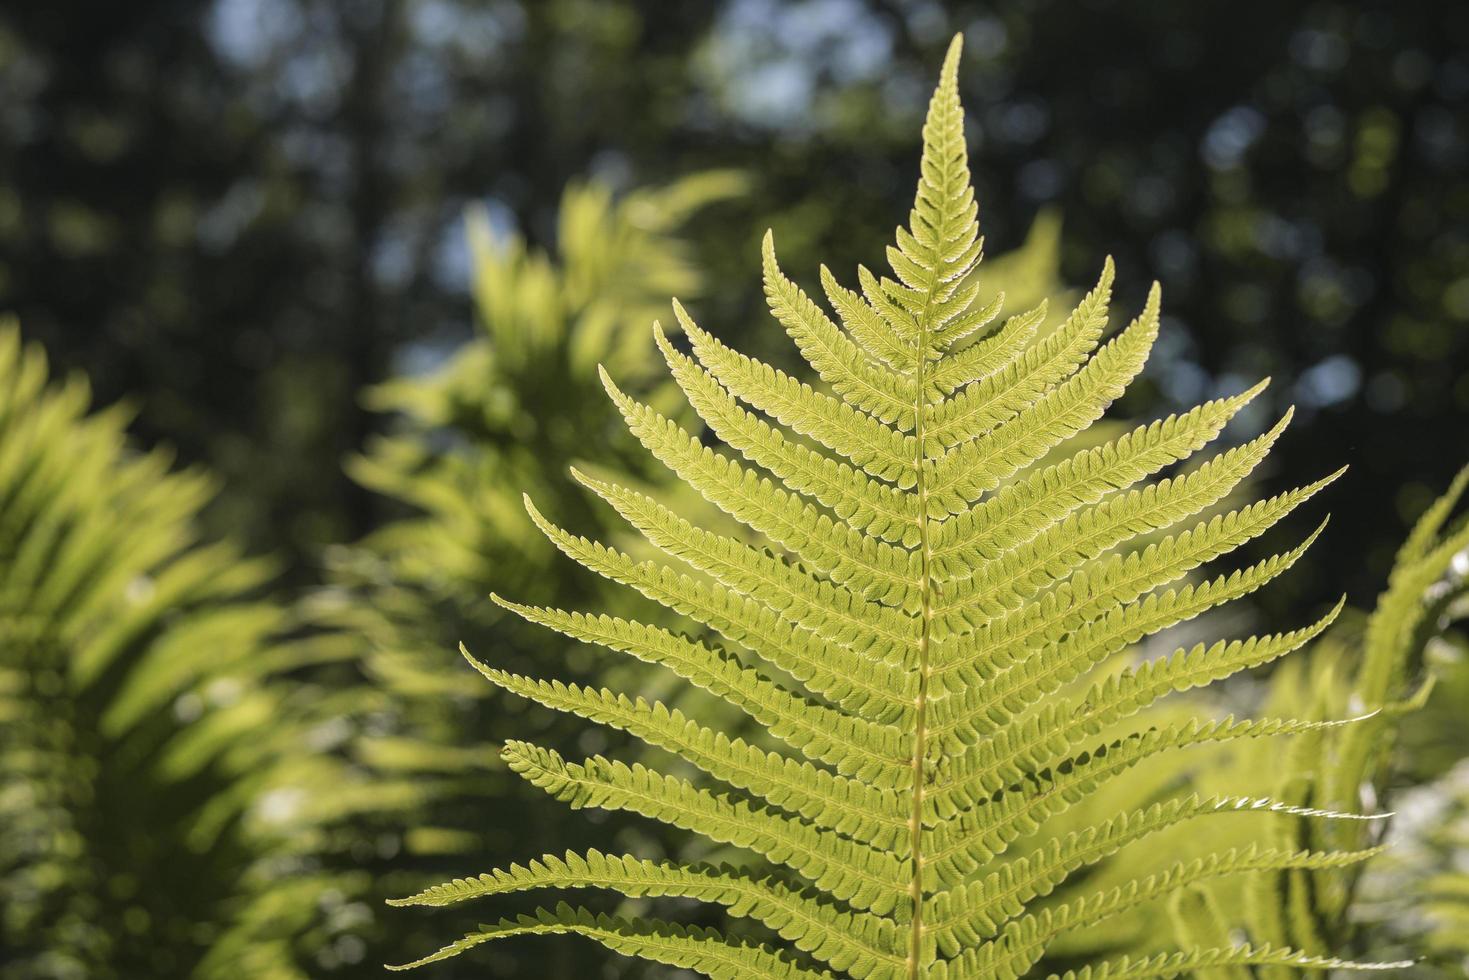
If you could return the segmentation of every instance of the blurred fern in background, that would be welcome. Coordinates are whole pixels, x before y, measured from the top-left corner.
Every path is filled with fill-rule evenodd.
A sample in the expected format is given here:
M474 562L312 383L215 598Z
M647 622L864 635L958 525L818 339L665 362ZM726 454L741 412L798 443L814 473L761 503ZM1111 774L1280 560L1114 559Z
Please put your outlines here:
M1469 974L1469 764L1463 760L1469 737L1469 593L1469 514L1452 515L1469 484L1469 468L1426 513L1399 554L1388 589L1365 626L1353 636L1361 661L1358 680L1349 696L1352 701L1386 708L1372 739L1339 746L1338 754L1393 791L1386 803L1399 814L1387 837L1392 849L1359 880L1317 882L1328 926L1353 929L1359 946L1391 950L1423 960L1404 975L1445 980ZM1344 795L1373 784L1345 781L1336 790ZM1305 896L1296 895L1298 906L1306 906Z
M1362 957L1429 960L1397 971L1406 977L1460 976L1469 946L1460 939L1469 886L1469 864L1469 822L1455 816L1469 806L1460 760L1469 728L1462 715L1469 688L1464 639L1454 629L1464 619L1469 536L1465 518L1449 521L1469 479L1468 471L1427 511L1401 549L1387 589L1371 612L1351 610L1306 655L1279 665L1261 686L1240 685L1180 698L1174 706L1155 706L1146 715L1158 728L1203 705L1219 710L1250 707L1268 716L1324 720L1359 718L1353 724L1302 735L1285 748L1243 741L1137 773L1119 788L1138 795L1160 795L1183 780L1202 793L1217 793L1248 778L1273 781L1271 796L1297 806L1339 810L1404 810L1392 824L1312 820L1269 812L1221 824L1205 839L1185 833L1160 835L1157 846L1186 859L1226 844L1241 846L1263 839L1282 849L1358 849L1388 842L1389 851L1363 868L1265 871L1243 880L1195 888L1175 898L1166 917L1144 911L1077 938L1067 951L1074 955L1109 949L1146 954L1209 936L1298 948L1316 955L1352 950ZM1101 883L1125 880L1147 864L1147 856L1123 852L1097 872ZM1304 972L1274 965L1231 977L1285 978ZM1080 808L1074 822L1098 816L1102 804Z
M246 976L276 980L310 976L324 963L361 957L362 945L353 934L366 912L345 897L362 882L324 870L322 855L337 844L330 827L356 800L353 779L327 753L337 716L353 712L353 696L320 692L284 679L312 656L292 641L288 607L264 595L271 569L227 542L201 541L194 522L215 488L201 472L172 472L166 453L134 453L125 440L126 411L116 408L89 415L89 390L83 381L52 382L41 350L23 347L15 325L0 325L0 976L7 980Z
M369 864L380 878L380 897L443 870L443 855L487 854L511 839L555 834L561 827L517 817L516 780L505 770L492 743L531 721L526 714L464 679L456 645L469 639L492 646L513 662L527 665L555 653L560 645L523 627L484 599L491 587L551 577L553 551L524 515L521 492L549 490L589 521L612 522L565 488L560 476L609 430L595 364L616 363L647 379L633 350L669 289L698 295L704 284L679 229L695 212L740 192L744 181L733 173L709 173L663 188L618 197L596 183L568 187L560 212L555 256L531 249L519 235L496 235L482 210L467 219L478 334L434 373L392 379L365 394L372 407L393 415L393 433L347 464L354 479L398 504L403 515L359 542L330 553L330 584L306 602L312 619L350 637L367 680L384 701L383 710L364 720L355 758L382 780L406 780L423 794L415 820L389 807L363 834L401 836L402 856L392 847ZM400 954L415 937L395 928L382 936L381 961ZM566 972L591 962L581 950L553 953L547 965ZM595 582L568 580L567 588L588 596ZM493 975L504 975L513 964L490 962ZM583 660L583 677L597 673ZM651 480L655 471L636 461Z

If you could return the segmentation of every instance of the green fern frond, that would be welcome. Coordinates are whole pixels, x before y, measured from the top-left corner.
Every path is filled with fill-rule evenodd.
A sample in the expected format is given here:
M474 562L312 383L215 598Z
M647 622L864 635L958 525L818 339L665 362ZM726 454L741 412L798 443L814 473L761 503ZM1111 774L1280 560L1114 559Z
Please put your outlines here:
M333 700L293 677L314 662L301 645L286 638L296 626L288 608L261 595L272 569L230 543L203 540L198 514L214 495L213 481L202 472L175 470L164 451L138 452L127 439L128 413L115 409L90 412L88 386L79 378L53 381L42 349L24 344L15 325L0 320L0 950L0 976L11 977L185 976L208 980L246 974L266 980L304 979L317 944L357 930L354 923L327 923L327 903L358 890L352 875L329 869L337 817L350 813L361 784L328 753L309 747L324 721L362 707L355 694Z
M1212 893L1205 886L1195 886L1175 894L1168 905L1176 933L1184 944L1202 949L1226 949L1232 946L1228 923L1222 914ZM1242 964L1221 964L1213 967L1199 967L1194 972L1198 980L1251 980L1252 972Z
M1410 961L1374 963L1358 962L1332 957L1313 956L1287 947L1253 946L1244 945L1225 949L1217 947L1186 953L1162 954L1143 959L1121 958L1057 975L1053 973L1051 980L1141 980L1145 978L1172 978L1202 970L1240 966L1281 967L1322 972L1336 970L1364 970L1377 971L1400 970L1412 965Z
M999 321L1000 303L981 303L976 270L982 248L964 141L955 38L929 108L914 209L887 255L891 277L859 266L855 290L820 270L833 318L781 270L770 234L762 248L767 303L826 391L733 350L674 307L691 349L685 352L655 325L654 341L678 386L721 446L715 447L601 377L632 435L679 478L755 535L701 527L669 499L575 472L663 557L645 559L558 526L527 500L533 522L567 557L695 623L699 640L626 619L497 601L533 622L666 668L769 728L758 745L635 694L527 677L469 658L493 684L542 704L628 733L680 761L678 774L595 755L580 761L517 739L502 754L511 769L569 806L633 812L751 854L737 869L575 854L452 882L403 901L434 906L525 889L577 887L698 899L765 924L794 952L646 920L627 924L564 907L478 931L421 962L441 959L504 935L576 931L619 951L708 974L1013 979L1031 973L1058 939L1213 880L1280 871L1316 872L1356 865L1377 851L1252 845L1172 863L1074 900L1057 893L1092 867L1136 843L1223 813L1270 813L1319 822L1357 820L1350 811L1233 791L1140 801L1108 820L1046 837L1047 822L1159 754L1222 741L1318 736L1362 719L1188 720L1153 726L1144 711L1164 697L1275 661L1318 637L1341 606L1292 631L1188 646L1166 657L1119 664L1116 656L1144 639L1253 592L1290 568L1320 531L1276 557L1180 586L1174 583L1264 533L1335 477L1241 507L1228 503L1269 452L1291 415L1251 441L1195 461L1264 385L1084 447L1077 444L1141 371L1162 322L1157 286L1132 324L1108 336L1113 264L1056 329L1040 334L1044 308ZM1239 964L1352 965L1287 949L1223 949L1201 932L1193 949L1150 960L1098 964L1087 976L1149 976Z
M492 599L531 622L542 624L573 638L621 652L665 667L691 684L726 700L746 713L768 733L814 761L825 762L845 776L853 776L875 786L897 786L904 777L903 731L837 711L787 690L727 654L673 634L661 628L605 616L594 616L516 604L492 595Z
M681 897L724 905L730 915L756 920L802 949L816 954L836 968L861 975L883 963L898 965L902 959L892 952L895 925L888 919L859 913L843 913L833 918L818 898L791 888L774 878L756 879L730 867L690 866L605 855L593 850L582 856L569 852L563 857L547 855L525 867L517 865L469 880L459 879L390 904L399 905L443 906L493 895L543 888L608 888L626 896Z
M685 927L655 920L620 920L561 903L554 910L540 909L533 915L524 915L470 935L425 958L389 969L404 970L443 960L491 940L520 935L574 934L590 938L610 949L668 965L692 969L717 980L739 980L748 976L765 980L819 980L832 974L800 968L788 955L763 945L724 937L712 929Z
M1406 713L1420 709L1434 690L1435 670L1428 652L1464 613L1456 604L1465 592L1462 556L1469 553L1469 522L1449 520L1469 485L1469 469L1464 470L1418 520L1396 558L1385 590L1363 625L1340 630L1317 654L1309 674L1290 670L1272 683L1272 698L1280 708L1318 717L1342 710L1369 710L1372 716L1351 729L1313 734L1276 763L1278 795L1302 806L1333 807L1383 806L1389 785L1405 781L1396 773L1414 762L1394 755L1394 723ZM1364 874L1360 868L1313 870L1296 869L1256 878L1245 893L1243 922L1252 940L1290 945L1314 954L1341 948L1360 934L1358 919L1371 919L1371 913L1357 909ZM1351 849L1365 847L1380 838L1376 830L1342 824L1320 825L1281 815L1267 831L1281 845ZM1328 661L1358 660L1354 677L1336 677ZM1273 966L1261 972L1270 980L1286 980L1296 974L1287 967ZM1429 890L1419 883L1399 889L1415 898ZM1259 763L1259 756L1250 752L1240 760L1243 766ZM1457 795L1450 782L1444 789L1448 799ZM1446 738L1449 744L1462 739L1457 731ZM1402 905L1402 897L1385 901Z
M1433 623L1443 602L1430 596L1431 587L1444 578L1456 557L1469 550L1469 522L1444 530L1450 515L1469 486L1469 466L1459 472L1449 489L1419 518L1396 558L1388 585L1368 621L1362 644L1366 655L1354 686L1353 699L1366 707L1385 710L1390 717L1410 708L1413 695L1406 687L1414 653L1422 644L1421 630ZM1384 752L1382 721L1367 731L1342 738L1339 763L1332 767L1325 790L1326 798L1353 799L1364 781L1370 781Z

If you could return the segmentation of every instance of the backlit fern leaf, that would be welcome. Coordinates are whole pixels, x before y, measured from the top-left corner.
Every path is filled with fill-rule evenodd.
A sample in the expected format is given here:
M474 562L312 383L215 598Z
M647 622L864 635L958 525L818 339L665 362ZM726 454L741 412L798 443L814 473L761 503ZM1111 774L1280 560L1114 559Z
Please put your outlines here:
M1178 588L1170 584L1262 533L1328 480L1223 514L1213 512L1261 462L1286 422L1175 477L1156 474L1199 453L1258 389L1142 428L1099 447L1065 452L1139 373L1160 327L1158 287L1131 325L1107 340L1112 263L1059 329L1032 340L1042 314L1022 313L984 335L999 306L976 303L980 243L958 99L956 38L929 109L918 190L908 226L888 251L890 278L859 267L854 290L821 271L834 320L781 271L769 234L762 252L769 308L830 392L820 392L725 346L675 307L693 350L686 354L655 328L655 340L678 385L723 446L714 448L602 377L635 438L712 503L765 537L775 552L695 526L658 500L605 481L579 477L670 560L640 559L562 528L530 505L535 523L568 557L709 629L725 649L631 621L502 602L507 608L573 636L664 665L766 725L777 751L754 747L643 698L522 677L470 659L492 683L557 709L625 730L682 758L707 779L594 756L579 761L519 740L504 748L510 768L570 806L632 811L761 856L739 867L686 866L590 852L554 857L428 890L401 904L443 905L500 892L569 887L703 899L765 926L783 939L740 939L651 919L623 922L564 905L486 927L420 962L439 960L506 934L578 932L621 952L722 977L1011 978L1032 974L1054 939L1217 878L1280 869L1320 870L1358 863L1373 853L1231 846L1058 905L1045 899L1061 884L1116 851L1174 826L1244 809L1287 812L1315 820L1355 817L1256 797L1183 797L1134 810L1021 855L1010 845L1154 753L1210 741L1315 731L1329 721L1198 722L1116 736L1116 728L1164 696L1278 659L1315 638L1337 614L1270 636L1205 644L1092 678L1093 671L1131 643L1250 592L1290 566L1304 545L1235 573ZM1071 976L1169 976L1199 968L1273 962L1326 970L1351 964L1289 950L1204 947L1149 960L1100 963Z
M1272 708L1318 717L1345 710L1372 713L1361 724L1334 731L1323 730L1299 741L1285 757L1268 760L1258 753L1246 753L1235 763L1239 769L1268 765L1280 788L1274 791L1291 802L1314 807L1384 806L1397 803L1384 797L1407 782L1409 771L1432 771L1416 752L1395 751L1396 720L1420 710L1434 690L1438 672L1452 678L1462 658L1448 658L1436 666L1431 651L1464 615L1465 556L1469 554L1469 521L1452 516L1469 485L1468 467L1418 520L1396 557L1386 587L1371 613L1339 627L1309 659L1272 680ZM1363 899L1362 868L1282 871L1257 877L1244 894L1242 925L1254 941L1289 945L1317 955L1363 942L1362 924L1381 916ZM1383 828L1342 823L1314 824L1281 813L1266 830L1279 844L1351 850L1373 844ZM1427 905L1431 887L1416 881L1370 887L1379 906ZM1448 807L1455 793L1446 779L1437 802L1405 817L1408 826L1424 826L1427 809ZM1388 883L1413 864L1397 852L1377 873ZM1284 965L1259 971L1266 980L1281 980L1297 975ZM1462 717L1462 693L1450 690L1438 698ZM1462 721L1455 720L1458 730L1436 736L1443 744L1456 745L1463 740ZM1454 864L1441 854L1426 861L1437 872ZM1415 927L1428 916L1402 912L1399 918ZM1357 663L1353 675L1337 676L1343 661ZM1452 838L1452 822L1447 829L1434 831ZM1374 945L1391 945L1381 933ZM1394 827L1397 837L1412 836Z

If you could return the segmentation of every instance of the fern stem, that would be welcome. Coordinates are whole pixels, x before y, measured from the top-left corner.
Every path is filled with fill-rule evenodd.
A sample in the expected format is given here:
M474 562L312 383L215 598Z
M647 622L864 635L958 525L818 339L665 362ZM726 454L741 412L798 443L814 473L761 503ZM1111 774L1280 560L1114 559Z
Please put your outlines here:
M913 370L916 382L915 413L916 492L918 497L917 517L921 554L920 577L920 610L918 656L918 687L915 704L912 768L912 806L910 816L910 848L912 864L912 877L909 888L912 902L912 917L908 967L908 980L918 980L922 976L921 953L924 929L923 914L924 887L923 882L924 853L923 848L924 765L927 741L926 718L930 671L929 656L933 605L931 565L932 555L929 530L925 457L925 370L927 362L929 313L927 300L920 316L916 364Z

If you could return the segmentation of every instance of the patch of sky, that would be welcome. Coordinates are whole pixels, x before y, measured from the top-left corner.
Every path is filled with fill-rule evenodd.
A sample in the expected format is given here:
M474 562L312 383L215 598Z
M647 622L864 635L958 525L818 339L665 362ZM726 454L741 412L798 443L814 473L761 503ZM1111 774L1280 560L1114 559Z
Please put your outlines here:
M451 89L449 76L443 61L424 50L409 51L393 68L392 77L393 86L403 98L405 106L418 116L436 116L451 109Z
M1061 165L1054 160L1046 158L1027 161L1018 169L1016 181L1020 194L1029 200L1041 202L1053 200L1058 197L1064 188L1066 181L1066 175Z
M308 114L322 116L332 114L344 95L352 70L350 59L338 44L324 40L295 53L282 65L277 82L277 88L281 95L302 107Z
M998 57L1005 52L1009 44L1009 33L1003 22L994 17L981 17L970 22L964 29L966 54L981 60L990 60Z
M413 274L415 248L417 236L404 220L394 220L388 222L374 243L370 255L370 262L374 279L390 289L401 289L407 285Z
M1214 120L1202 138L1201 153L1206 164L1215 170L1226 170L1239 166L1248 151L1264 134L1266 127L1266 119L1260 111L1250 106L1240 105L1231 108Z
M426 46L451 49L470 57L489 57L523 36L526 28L525 11L519 2L504 2L468 5L447 0L421 0L412 6L408 24L416 38Z
M1170 284L1191 285L1197 277L1199 260L1196 246L1191 235L1185 229L1174 227L1162 231L1155 236L1150 244L1150 253L1152 261L1162 279Z
M206 38L215 51L225 59L241 67L252 68L262 65L275 51L300 34L305 27L300 8L291 0L215 0L205 22Z
M1292 59L1304 67L1323 73L1333 73L1344 67L1349 59L1350 47L1346 38L1333 31L1317 29L1305 29L1297 32L1290 40L1289 49Z
M1319 248L1319 233L1313 229L1305 229L1274 213L1264 212L1256 215L1251 227L1252 237L1258 250L1262 253L1278 260L1296 259Z
M1034 143L1045 135L1050 125L1050 113L1045 104L1036 99L1021 99L994 108L987 116L988 128L992 129L1001 138L1011 143L1022 144Z
M1192 405L1204 398L1211 381L1209 374L1195 362L1196 350L1187 326L1173 316L1165 315L1162 320L1160 332L1145 370L1146 374L1154 379L1165 397L1175 406Z
M485 196L472 202L464 219L443 223L432 248L430 273L443 289L466 296L470 288L473 258L469 244L470 222L483 221L489 248L498 249L520 230L513 210L500 199ZM429 330L402 343L393 353L393 373L400 376L420 377L432 375L445 366L462 347L466 324L451 324L448 329Z
M707 68L726 110L744 122L769 128L800 129L808 125L818 76L829 75L837 87L878 79L890 62L892 39L889 28L858 0L801 0L792 3L773 0L734 0L724 10L712 34L706 53Z
M1295 383L1295 394L1302 403L1315 407L1326 407L1346 401L1356 394L1361 384L1361 370L1355 361L1342 353L1325 359L1302 372Z
M905 0L900 5L902 15L906 22L909 34L917 41L937 44L947 41L948 28L948 17L941 4L933 0Z
M463 295L469 293L472 261L466 225L462 219L444 223L435 243L432 260L432 273L438 285L457 294ZM512 211L500 201L489 198L474 202L488 223L492 243L503 243L516 231L516 220Z

